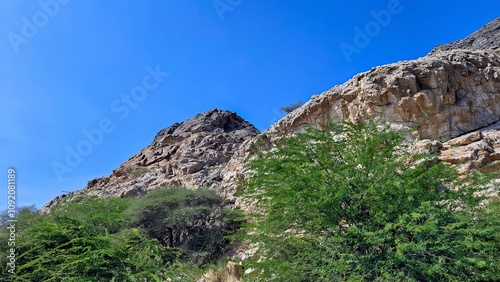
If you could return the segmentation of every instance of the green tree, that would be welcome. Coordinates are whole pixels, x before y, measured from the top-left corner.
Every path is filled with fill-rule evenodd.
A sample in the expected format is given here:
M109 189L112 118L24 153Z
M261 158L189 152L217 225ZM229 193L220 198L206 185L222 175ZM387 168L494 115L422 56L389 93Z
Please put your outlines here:
M155 238L166 247L178 249L183 261L199 264L199 265L213 262L223 254L229 241L225 236L234 232L239 226L235 216L227 210L225 200L219 196L214 190L204 189L191 190L183 188L161 188L152 191L145 196L135 200L126 214L131 226L141 228L150 238Z
M32 215L37 213L38 212L35 206L33 205L31 206L25 206L17 208L14 212L15 216L15 217L24 216L29 214ZM11 211L7 209L0 213L0 226L2 226L6 224L9 220L16 219L11 217Z
M128 206L128 201L121 199L110 198L106 199L89 199L81 198L74 201L67 202L53 208L50 214L34 215L29 213L21 214L18 219L19 227L16 239L16 275L12 276L6 272L6 264L2 261L2 271L0 278L5 280L9 278L13 281L164 281L169 267L175 265L176 252L165 248L156 240L152 240L137 229L119 228L123 223L123 212ZM0 241L1 246L6 245L7 237L1 236Z
M98 230L101 234L116 233L126 227L126 223L124 214L131 204L131 199L116 198L112 197L104 198L81 196L72 199L67 202L63 202L53 207L50 213L63 217L68 217L89 225Z
M386 127L380 128L371 120L365 124L344 123L329 126L323 130L312 129L281 140L273 150L258 153L248 164L250 174L245 184L244 196L256 204L256 213L252 215L247 226L250 242L258 243L259 253L255 261L249 262L248 267L258 268L256 277L247 279L259 281L265 276L277 281L493 281L500 279L499 226L491 222L491 212L479 209L479 203L483 198L475 195L482 183L478 177L459 178L454 169L436 162L434 156L409 154L407 143L402 136ZM492 203L486 210L497 209L499 203Z

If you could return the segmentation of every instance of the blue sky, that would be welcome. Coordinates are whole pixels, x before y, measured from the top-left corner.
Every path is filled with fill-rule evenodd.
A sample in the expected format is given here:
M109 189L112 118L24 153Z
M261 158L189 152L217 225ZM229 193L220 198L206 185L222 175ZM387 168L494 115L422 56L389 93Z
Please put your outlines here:
M109 174L123 162L149 144L160 129L210 109L219 108L234 111L263 131L280 117L279 108L299 100L307 101L311 96L344 82L357 73L368 70L375 66L424 56L436 45L462 38L499 16L500 2L389 0L377 1L357 0L345 1L199 0L130 1L66 0L18 1L0 0L0 95L3 107L0 113L0 170L5 180L0 205L2 211L7 205L7 168L16 168L18 205L35 205L39 208L60 193L83 188L90 179ZM69 157L72 151L83 153L77 159Z

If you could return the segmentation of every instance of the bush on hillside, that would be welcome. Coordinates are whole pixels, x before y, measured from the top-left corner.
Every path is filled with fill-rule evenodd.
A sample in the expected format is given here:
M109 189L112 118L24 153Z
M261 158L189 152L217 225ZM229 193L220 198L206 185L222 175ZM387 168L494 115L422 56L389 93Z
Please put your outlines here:
M229 241L225 236L235 231L239 225L234 215L225 208L225 201L212 190L204 189L190 190L182 188L164 188L151 191L145 196L136 200L128 212L128 217L133 226L141 228L149 237L157 239L163 246L179 249L184 260L198 264L203 264L217 259L224 252Z
M249 231L248 240L259 245L259 252L254 261L249 261L246 267L257 269L246 279L253 282L268 279L275 281L498 281L500 277L500 226L494 211L498 211L498 201L481 210L478 204L483 198L475 195L482 183L478 177L460 178L454 169L433 161L431 155L409 155L403 137L387 128L379 128L371 122L357 125L349 123L329 126L323 130L312 129L283 140L271 151L257 153L248 166L251 172L245 187L244 196L256 203L257 213L251 216L246 227Z
M299 100L299 101L293 103L287 106L281 107L280 110L288 114L289 113L300 107L304 104L303 102Z
M16 226L17 233L15 246L16 262L15 276L7 273L9 248L8 244L9 234L3 225L0 234L0 262L2 266L1 281L165 281L168 277L174 281L189 281L194 280L199 271L196 266L183 263L179 260L180 253L178 249L165 247L156 239L150 238L139 229L130 227L124 218L132 200L115 198L95 199L80 197L54 206L49 214L36 214L27 208L20 213Z

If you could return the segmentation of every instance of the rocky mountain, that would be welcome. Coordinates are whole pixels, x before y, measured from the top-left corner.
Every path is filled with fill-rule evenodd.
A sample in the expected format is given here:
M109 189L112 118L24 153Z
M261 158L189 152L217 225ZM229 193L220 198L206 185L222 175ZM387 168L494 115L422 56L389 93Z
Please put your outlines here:
M453 138L492 124L498 121L500 116L500 51L486 50L473 51L465 50L452 50L441 52L412 61L406 61L379 67L357 75L343 85L337 86L319 95L313 96L307 103L272 126L269 131L289 132L306 125L324 124L330 121L337 122L347 120L358 123L375 116L382 122L387 122L399 127L410 129L414 127L419 127L414 133L415 139L431 139Z
M382 123L388 123L396 128L411 129L412 133L408 138L417 141L417 147L439 151L439 160L455 165L464 173L472 169L500 170L500 17L463 40L435 47L427 56L411 61L405 61L378 67L357 75L345 83L313 97L301 107L290 113L260 135L255 127L234 113L218 110L209 111L184 122L175 124L159 132L151 144L125 162L110 175L89 181L87 187L70 195L80 194L123 197L141 194L161 186L212 187L238 206L239 200L236 196L236 183L244 174L244 162L252 152L258 149L255 144L259 141L260 146L270 147L277 133L291 133L300 131L303 127L342 121L361 122L372 117ZM62 195L45 205L42 211L48 211L50 207L69 195Z
M148 191L163 186L179 186L191 188L202 187L208 187L215 188L219 187L223 177L221 172L243 142L252 138L260 133L258 129L233 112L214 109L196 116L183 122L174 124L158 132L151 144L126 161L110 175L90 180L84 189L57 197L42 208L43 212L48 211L50 207L68 196L85 194L86 195L124 197L144 194Z

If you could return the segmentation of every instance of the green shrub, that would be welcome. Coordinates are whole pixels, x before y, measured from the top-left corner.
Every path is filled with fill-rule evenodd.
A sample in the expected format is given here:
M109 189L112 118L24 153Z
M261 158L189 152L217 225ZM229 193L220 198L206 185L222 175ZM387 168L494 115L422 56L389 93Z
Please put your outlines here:
M16 276L7 273L9 248L8 244L9 232L4 225L0 231L0 262L2 266L0 281L88 281L166 281L194 281L201 271L193 262L201 264L213 261L224 251L228 241L224 236L238 227L232 215L225 209L223 200L214 191L204 190L189 190L180 188L154 190L146 196L134 199L77 197L54 206L48 214L38 214L33 207L19 208L18 215L16 245ZM9 219L6 211L0 217L3 224Z
M12 281L145 281L164 281L166 271L168 266L174 264L175 252L165 248L155 240L151 240L137 229L125 229L121 228L124 209L128 206L127 201L120 199L82 199L71 201L54 208L50 214L40 215L25 214L18 217L19 227L16 240L16 276L10 276ZM5 263L1 262L3 270L0 278L5 279L10 275L6 271ZM2 246L6 245L6 237L2 236L0 242Z
M147 235L160 241L164 246L178 249L181 253L182 260L199 264L215 261L224 251L229 242L224 236L237 229L238 225L234 217L226 210L224 200L212 190L204 189L190 190L182 188L164 188L152 191L142 198L136 199L128 212L128 217L133 227L140 227Z
M460 178L454 169L435 162L430 155L409 155L402 136L386 128L381 129L372 121L366 124L349 124L331 125L324 130L310 129L306 132L284 139L271 151L258 153L248 165L251 172L244 193L249 201L254 201L261 212L252 215L246 227L250 231L248 241L260 244L258 256L246 265L256 269L248 281L261 281L266 277L276 281L496 281L500 278L499 265L500 249L498 220L493 221L491 209L498 209L498 203L493 203L486 211L478 208L481 197L474 196L483 182L479 177Z
M127 199L110 197L106 198L88 197L82 196L52 207L51 213L60 216L71 218L92 226L96 228L102 234L111 233L115 233L124 228L126 225L124 213L131 204L131 200Z
M292 112L296 109L300 107L304 104L303 102L299 100L299 101L293 103L287 106L281 107L280 110L288 114L288 113Z

